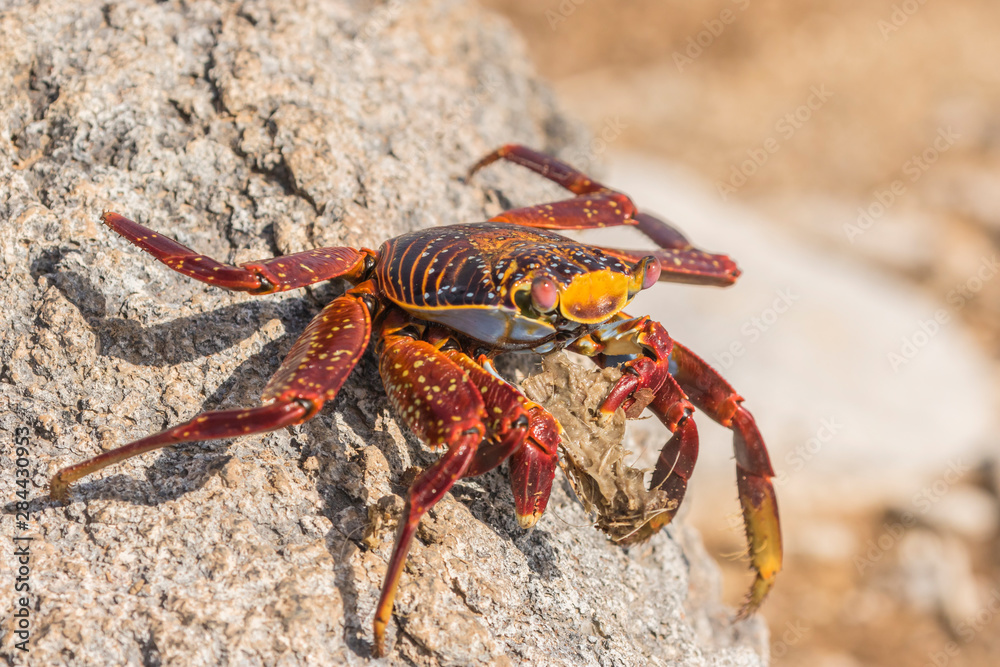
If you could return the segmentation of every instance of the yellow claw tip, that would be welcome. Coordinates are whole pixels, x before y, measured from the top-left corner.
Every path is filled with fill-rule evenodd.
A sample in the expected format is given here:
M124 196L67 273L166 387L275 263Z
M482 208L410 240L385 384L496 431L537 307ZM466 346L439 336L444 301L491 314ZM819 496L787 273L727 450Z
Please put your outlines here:
M542 515L540 513L524 514L517 514L517 520L521 528L526 530L535 526Z

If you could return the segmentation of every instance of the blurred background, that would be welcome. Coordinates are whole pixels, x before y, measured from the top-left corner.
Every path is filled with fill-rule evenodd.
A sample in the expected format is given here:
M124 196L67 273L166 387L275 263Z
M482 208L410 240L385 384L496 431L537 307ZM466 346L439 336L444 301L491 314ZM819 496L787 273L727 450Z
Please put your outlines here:
M587 152L561 156L632 195L640 207L673 220L700 246L736 257L745 274L732 289L668 286L645 293L633 310L652 314L729 378L755 414L770 447L785 532L785 569L762 612L769 621L773 664L826 666L1000 665L1000 480L997 396L1000 301L1000 5L985 0L891 1L661 0L481 0L510 19L522 31L539 70L552 81L566 111L588 124L594 137ZM701 418L702 456L689 494L688 513L724 570L727 602L736 607L749 582L733 475L730 435ZM639 462L649 462L663 440L654 425L642 421L633 434Z

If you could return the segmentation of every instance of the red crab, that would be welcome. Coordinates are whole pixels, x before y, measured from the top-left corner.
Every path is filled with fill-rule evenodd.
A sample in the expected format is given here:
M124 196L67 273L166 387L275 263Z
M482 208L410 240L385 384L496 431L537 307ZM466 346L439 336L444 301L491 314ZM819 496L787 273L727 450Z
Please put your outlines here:
M355 286L326 306L307 327L264 390L261 407L203 413L182 424L59 471L51 482L51 497L65 500L71 482L124 459L171 444L265 432L307 421L333 399L367 347L374 328L380 375L393 408L427 445L445 450L440 459L417 477L410 488L374 621L374 654L384 654L386 630L407 552L420 518L461 478L479 475L507 461L519 525L534 526L547 505L557 461L560 429L554 418L497 373L491 361L501 353L523 350L545 353L565 348L592 358L602 365L625 358L622 376L601 405L604 412L623 408L634 417L646 406L674 433L662 450L652 478L653 486L668 491L678 502L644 526L645 537L669 522L684 494L698 454L698 437L692 414L695 406L734 432L738 487L755 579L743 613L760 605L782 564L781 538L769 456L755 422L732 387L692 351L671 339L660 323L622 312L635 295L660 280L725 286L733 283L740 272L728 257L699 251L675 228L652 216L638 212L630 199L551 157L517 145L507 145L484 157L468 175L501 158L525 166L573 192L571 199L507 211L484 223L443 226L409 233L385 242L378 250L329 247L237 266L222 264L112 212L101 216L106 225L174 270L219 287L266 295L336 278L345 278ZM579 229L632 224L661 247L652 253L587 246L546 230Z

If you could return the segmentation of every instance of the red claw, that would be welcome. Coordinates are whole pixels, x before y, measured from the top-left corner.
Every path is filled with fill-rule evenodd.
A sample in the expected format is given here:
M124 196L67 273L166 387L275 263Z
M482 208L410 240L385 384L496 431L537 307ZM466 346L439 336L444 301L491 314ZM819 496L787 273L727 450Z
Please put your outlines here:
M535 525L545 510L550 495L558 460L558 446L560 439L560 427L554 418L540 406L528 401L530 406L528 436L523 446L512 455L510 466L510 481L513 492L518 523L522 528L527 529Z

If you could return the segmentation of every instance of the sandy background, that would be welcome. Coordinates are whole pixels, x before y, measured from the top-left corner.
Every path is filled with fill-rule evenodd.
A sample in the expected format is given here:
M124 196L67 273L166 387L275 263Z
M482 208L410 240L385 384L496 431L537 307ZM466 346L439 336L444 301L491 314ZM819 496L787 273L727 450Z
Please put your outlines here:
M764 612L772 628L772 657L776 665L993 665L1000 656L1000 563L998 541L997 343L1000 339L1000 287L995 259L1000 238L1000 40L1000 5L974 0L947 3L767 1L634 2L487 0L523 31L540 71L551 79L567 110L585 120L596 136L588 152L563 157L592 168L646 208L670 217L707 249L732 253L746 273L728 292L680 287L635 307L656 314L672 333L724 369L759 418L775 462L786 537L786 570ZM730 601L736 603L747 578L739 558L724 558L743 549L731 479L727 434L706 427L689 516L730 571ZM639 449L660 447L639 426ZM791 289L788 307L775 301Z

